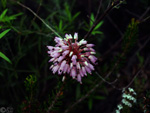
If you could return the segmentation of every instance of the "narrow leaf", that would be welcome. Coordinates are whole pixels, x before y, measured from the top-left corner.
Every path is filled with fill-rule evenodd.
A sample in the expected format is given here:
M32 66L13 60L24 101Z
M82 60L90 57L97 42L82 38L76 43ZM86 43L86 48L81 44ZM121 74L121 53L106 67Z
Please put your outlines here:
M0 34L0 39L7 34L10 30L11 29L8 29L6 30L1 33Z
M101 26L103 23L103 22L102 20L99 24L98 23L94 29L95 30L96 30L101 27Z
M11 60L5 55L1 52L0 53L0 57L2 58L11 64L12 64Z
M9 9L5 9L0 16L0 20L5 16L8 10Z
M99 31L94 31L90 34L94 35L97 34L103 34L103 32Z
M81 12L77 12L73 17L72 20L76 19L79 15L80 13Z
M90 27L92 27L94 20L95 20L94 15L92 12L90 19L91 19L90 22Z
M61 32L62 28L63 23L61 19L59 22L59 29Z

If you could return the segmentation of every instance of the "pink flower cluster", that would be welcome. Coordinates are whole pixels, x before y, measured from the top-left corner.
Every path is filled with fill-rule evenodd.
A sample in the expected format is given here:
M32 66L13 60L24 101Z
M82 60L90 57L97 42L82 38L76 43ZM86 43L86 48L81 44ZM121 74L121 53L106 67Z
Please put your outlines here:
M53 62L53 64L50 68L54 74L58 71L58 73L59 75L68 73L72 78L77 80L78 82L82 83L81 78L88 75L87 74L87 73L91 74L92 70L94 70L94 68L93 63L95 66L97 59L94 55L95 54L95 50L92 47L95 45L93 44L87 44L87 41L83 39L78 42L78 35L79 34L75 33L73 38L71 35L72 34L66 34L64 39L58 38L60 37L55 37L54 41L58 44L55 45L55 47L51 46L47 46L49 50L48 53L49 54L51 58L49 61L49 62Z

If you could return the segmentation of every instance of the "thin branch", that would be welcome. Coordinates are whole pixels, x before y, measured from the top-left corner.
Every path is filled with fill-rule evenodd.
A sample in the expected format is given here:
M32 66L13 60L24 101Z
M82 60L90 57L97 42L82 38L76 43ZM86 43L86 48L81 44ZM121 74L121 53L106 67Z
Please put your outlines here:
M142 21L145 15L150 11L150 7L148 7L141 17L140 16L139 21Z
M113 83L117 82L118 79L116 79L112 82L109 82L102 77L97 71L96 73L99 77L100 78L105 82L110 85L115 84Z
M106 57L113 49L117 47L120 42L122 41L123 37L123 35L115 44L111 46L111 48L104 53L102 57L102 58L106 58Z
M108 9L106 9L104 13L100 16L100 18L96 21L95 22L92 27L91 27L89 31L84 37L85 40L88 36L89 38L89 36L99 22L103 20L106 15L116 6L121 3L120 2L119 0L117 1L112 4L111 5Z
M56 34L54 35L56 35L61 38L63 38L51 27L40 17L32 10L28 7L19 2L16 3L23 7L30 11L30 12L40 20L41 20L44 25L54 33Z
M126 9L125 11L131 15L137 18L141 17L140 16L136 14L135 13L130 11Z
M102 0L100 0L99 5L97 12L95 19L96 21L98 17L98 15L99 15L102 2Z
M142 19L144 20L140 22L144 22L148 20L149 18L150 20L150 16L149 16L144 19Z
M127 86L121 88L117 88L118 90L122 90L128 88L133 82L137 76L141 73L142 69L143 68L140 68L133 78Z
M106 17L110 22L116 29L119 33L122 37L123 35L123 34L119 27L115 24L115 23L109 16L108 14Z

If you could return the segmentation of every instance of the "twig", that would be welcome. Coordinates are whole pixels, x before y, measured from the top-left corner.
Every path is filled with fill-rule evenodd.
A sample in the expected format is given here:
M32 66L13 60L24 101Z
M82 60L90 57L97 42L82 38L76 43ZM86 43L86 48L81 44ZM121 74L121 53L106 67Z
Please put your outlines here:
M120 42L122 41L123 37L123 35L115 44L111 46L111 48L104 53L102 57L102 58L106 58L106 57L113 49L117 47Z
M101 15L99 19L96 21L95 22L88 32L84 37L85 40L91 33L99 22L103 20L106 15L116 6L121 3L119 1L119 0L115 2L107 9L105 11L103 14L104 15Z
M106 17L110 22L116 29L122 37L123 35L123 34L121 30L120 31L120 27L119 29L118 27L114 22L109 16L108 14Z
M102 77L97 71L96 73L98 76L100 78L105 82L110 85L115 84L113 83L117 82L118 79L116 79L112 82L109 82Z
M122 90L127 88L132 84L135 79L139 74L142 70L142 68L140 68L133 78L127 86L121 88L117 88L118 90Z
M141 17L140 16L126 9L125 11L131 15L136 17L137 18Z
M30 11L30 12L40 20L41 20L44 25L54 33L56 34L54 35L56 35L61 38L63 38L51 27L40 17L32 10L28 7L19 2L16 3L23 7Z
M140 22L144 22L148 20L149 18L150 20L150 16L149 16L144 19L142 19L144 20Z
M96 21L98 17L98 15L99 15L102 2L102 0L100 0L99 5L97 12L95 19Z
M149 6L139 19L139 21L142 21L145 15L150 11L150 7Z

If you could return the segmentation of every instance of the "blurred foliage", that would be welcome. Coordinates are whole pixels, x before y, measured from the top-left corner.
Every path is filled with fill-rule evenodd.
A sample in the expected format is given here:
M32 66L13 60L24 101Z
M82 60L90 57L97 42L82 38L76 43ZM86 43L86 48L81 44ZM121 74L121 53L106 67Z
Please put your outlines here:
M137 21L136 21L133 17L130 24L129 24L127 29L124 35L123 42L122 50L124 54L127 54L132 48L135 44L138 37L138 26L139 22Z
M39 103L36 97L37 84L37 80L36 76L30 75L28 77L27 75L25 82L24 80L25 89L26 87L26 92L28 92L28 94L26 94L25 98L26 99L22 101L21 105L19 105L17 112L22 113L31 113L29 112L34 113L39 113L43 112L41 107L40 105L40 101Z

